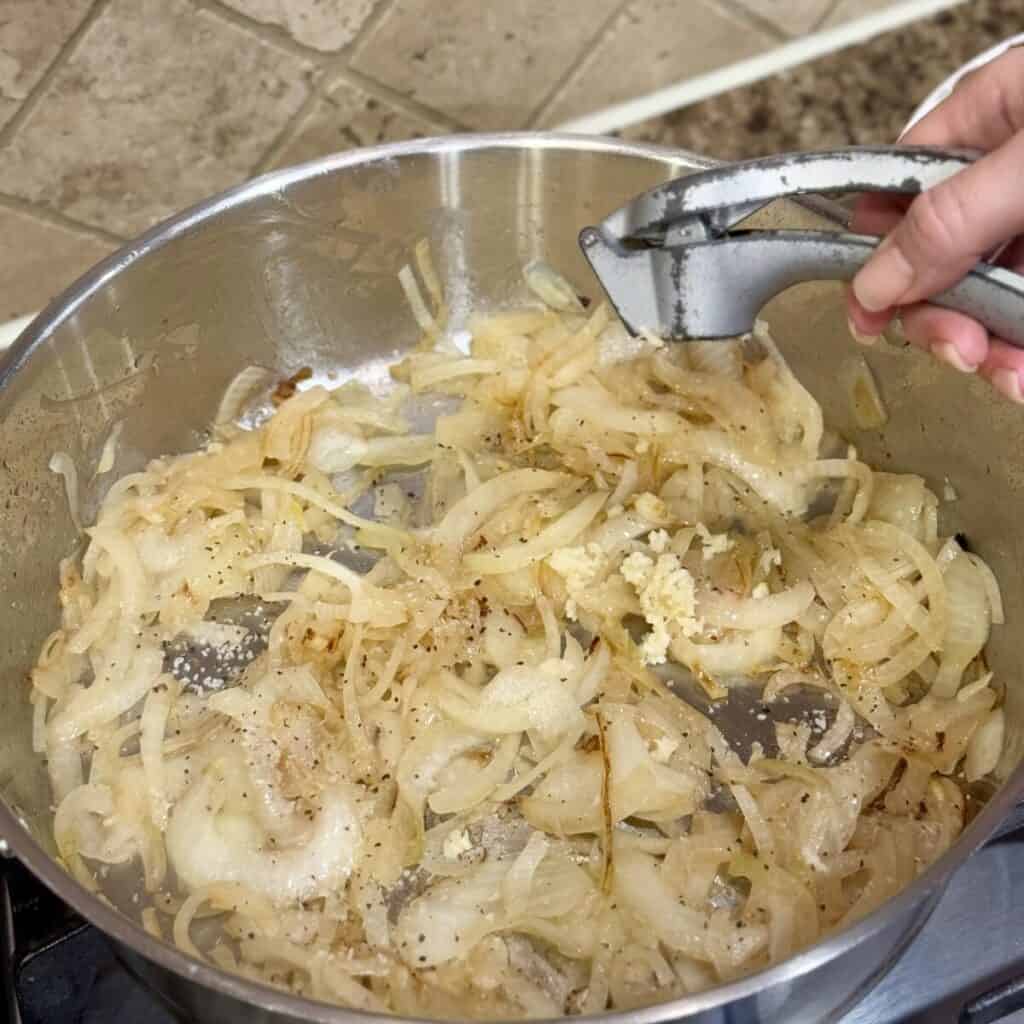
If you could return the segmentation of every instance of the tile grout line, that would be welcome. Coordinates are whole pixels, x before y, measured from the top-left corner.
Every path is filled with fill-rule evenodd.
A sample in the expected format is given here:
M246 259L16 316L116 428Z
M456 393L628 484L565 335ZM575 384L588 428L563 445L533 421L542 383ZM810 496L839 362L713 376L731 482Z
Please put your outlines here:
M260 39L263 43L315 64L321 65L336 55L330 51L322 51L298 41L281 26L259 21L242 14L218 0L190 0L195 8Z
M633 0L622 0L601 25L585 46L581 47L578 57L558 79L526 118L523 126L528 129L533 129L540 122L547 111L553 106L611 32L619 19L630 5Z
M354 68L353 63L373 34L398 5L400 0L379 0L351 42L338 54L345 59L335 72L335 81L344 81L403 113L449 131L465 131L466 127L455 119L417 101L367 74Z
M303 59L313 67L314 79L309 94L290 120L271 142L247 173L252 176L265 173L300 132L314 109L336 84L344 82L361 90L371 97L402 113L447 131L465 130L458 122L401 94L382 83L353 69L350 63L360 47L396 4L398 0L379 0L351 40L337 51L321 51L297 41L282 27L257 21L229 7L220 0L191 0L195 7L226 23L292 55Z
M376 30L399 4L399 0L380 0L348 45L338 55L344 59L335 72L334 82L343 81L409 116L426 121L437 127L452 131L466 131L466 127L456 119L417 101L367 74L354 68L353 62Z
M559 81L526 122L528 128L534 128L554 106L567 89L594 57L598 48L614 27L615 23L631 5L632 0L626 0L608 19L572 67ZM709 7L720 15L762 33L780 45L791 39L776 26L749 11L740 4L726 0L705 0Z
M369 14L352 39L337 50L321 50L299 41L280 25L260 21L231 8L222 0L189 0L197 9L205 11L220 20L254 36L262 41L315 64L326 69L340 59L350 59L369 33L377 26L398 0L378 0Z
M410 116L429 122L448 131L468 131L467 127L456 119L419 102L391 87L352 67L350 63L338 69L335 80L347 82L383 102Z
M257 160L247 171L248 176L257 176L267 172L277 158L297 135L302 128L311 112L326 93L331 75L329 61L319 66L318 73L310 88L309 93L295 113L271 141Z
M266 173L282 153L300 133L317 103L326 100L331 89L338 84L347 84L397 112L413 118L442 132L465 131L465 127L452 119L420 104L370 78L352 70L347 64L348 54L323 65L319 81L296 114L272 142L249 173L255 175ZM347 127L346 134L356 148L363 145Z
M93 225L72 218L41 202L37 203L6 193L0 192L0 208L24 215L93 240L119 247L126 243L127 238Z
M747 8L742 0L708 0L719 12L741 21L745 21L749 25L780 43L788 42L794 38L792 34L784 30L767 18Z
M963 3L968 0L905 0L883 11L792 41L765 53L659 89L640 97L567 121L555 128L562 131L601 134L611 133L777 74L926 17Z
M38 105L56 75L76 48L80 40L101 15L112 0L95 0L82 19L60 48L35 85L6 124L0 130L0 150L5 148Z
M341 51L349 59L355 56L371 35L398 4L398 0L377 0L372 10L357 31L355 35Z
M818 32L827 21L840 7L842 0L830 0L826 9L819 18L813 27L812 31Z

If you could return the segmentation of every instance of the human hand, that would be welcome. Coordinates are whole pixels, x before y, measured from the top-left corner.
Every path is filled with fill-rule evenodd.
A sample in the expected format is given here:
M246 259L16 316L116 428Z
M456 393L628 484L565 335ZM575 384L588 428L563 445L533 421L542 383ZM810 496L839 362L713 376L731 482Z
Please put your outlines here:
M925 300L957 282L980 260L999 252L998 263L1024 273L1024 163L1024 48L1017 47L964 78L949 97L899 140L907 144L973 148L985 153L974 164L913 199L879 195L864 196L857 205L852 224L854 231L887 236L854 279L848 303L851 329L862 342L876 339L898 311L908 340L965 373L981 373L1000 392L1017 402L1024 402L1024 351L989 335L984 327L965 315L925 304Z

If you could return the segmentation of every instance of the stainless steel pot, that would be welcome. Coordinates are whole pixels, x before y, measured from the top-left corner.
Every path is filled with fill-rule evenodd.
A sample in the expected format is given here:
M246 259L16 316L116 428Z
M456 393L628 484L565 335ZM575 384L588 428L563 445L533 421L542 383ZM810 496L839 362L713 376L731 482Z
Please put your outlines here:
M32 750L26 675L43 640L58 621L56 562L76 540L61 482L46 467L54 450L69 451L80 467L87 518L107 482L158 454L189 449L200 440L228 380L244 365L261 363L288 375L305 365L379 381L388 362L415 338L396 277L417 239L430 237L456 313L516 296L524 263L541 255L592 295L598 290L576 246L576 233L641 191L705 163L689 154L595 138L526 134L429 140L344 154L271 175L209 201L153 229L84 276L36 319L0 364L0 793L0 831L4 845L54 891L109 936L128 966L198 1022L347 1021L368 1016L290 996L196 962L146 934L132 919L86 892L53 859L49 794L44 767ZM839 429L879 466L921 471L939 492L947 476L961 497L944 508L947 529L961 529L1002 579L1009 625L995 632L990 661L1007 688L1008 738L997 791L951 850L900 896L863 921L771 969L706 993L608 1018L635 1024L682 1019L704 1022L817 1022L833 1019L881 976L926 919L951 875L1024 799L1024 692L1017 630L1024 619L1019 523L1024 505L1024 412L993 400L984 386L912 354L869 354L892 416L884 433L859 433L850 414L842 364L861 355L848 339L840 295L835 285L811 284L788 291L764 311L783 350ZM125 421L116 472L92 481L90 472L111 425ZM759 216L766 225L828 226L821 214L781 202Z

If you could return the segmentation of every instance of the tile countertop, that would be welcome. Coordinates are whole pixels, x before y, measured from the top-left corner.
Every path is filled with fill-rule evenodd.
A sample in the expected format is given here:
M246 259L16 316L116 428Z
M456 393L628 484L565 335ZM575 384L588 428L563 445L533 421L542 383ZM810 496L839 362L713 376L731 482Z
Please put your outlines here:
M623 130L622 137L680 147L722 159L740 159L787 151L894 141L919 102L947 77L974 56L1007 37L1024 30L1024 4L1019 0L972 0L957 7L763 80Z
M794 150L895 140L914 108L945 78L977 54L1014 33L1024 31L1024 3L1020 0L970 0L959 6L747 86L630 127L619 133L622 137L676 146L723 159L738 159ZM0 324L0 350L10 343L32 318L28 316ZM845 10L868 0L837 0L829 18L841 21ZM110 245L82 254L86 264L106 253ZM312 156L299 146L288 158L298 160Z

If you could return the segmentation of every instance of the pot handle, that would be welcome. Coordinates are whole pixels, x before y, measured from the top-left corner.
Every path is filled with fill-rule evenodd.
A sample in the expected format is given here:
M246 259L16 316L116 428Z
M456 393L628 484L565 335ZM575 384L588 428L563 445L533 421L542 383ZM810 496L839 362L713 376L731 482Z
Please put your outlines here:
M964 1006L959 1017L958 1024L994 1024L1007 1018L1018 1010L1024 1009L1024 977L1017 977L976 997Z
M1024 802L1016 806L999 825L986 844L996 842L1006 838L1019 831L1024 830Z
M1024 1007L1024 977L1018 976L1002 983L974 997L962 1007L957 1024L997 1024ZM1005 840L1024 829L1024 803L1020 803L1005 817L986 844Z

